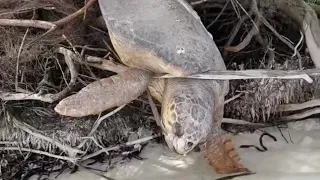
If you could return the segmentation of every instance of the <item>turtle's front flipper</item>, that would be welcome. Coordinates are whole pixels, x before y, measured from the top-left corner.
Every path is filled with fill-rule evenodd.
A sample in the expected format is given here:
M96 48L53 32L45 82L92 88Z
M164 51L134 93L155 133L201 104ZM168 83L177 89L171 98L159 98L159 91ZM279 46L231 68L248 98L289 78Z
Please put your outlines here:
M149 82L151 78L151 73L142 70L134 69L130 69L126 71L113 76L96 81L83 88L79 92L64 99L54 108L56 112L62 115L76 117L81 117L85 116L98 114L110 108L123 105L135 99L143 93L146 89Z
M223 118L224 110L224 96L219 96L219 89L215 89L215 104L213 120L213 125L210 133L208 134L206 142L204 148L202 145L205 154L205 158L209 163L212 168L219 174L229 174L243 172L248 172L250 171L240 163L240 159L238 153L237 153L231 140L231 136L224 133L221 127L221 122Z
M230 139L231 138L226 135L221 137L214 136L216 137L210 137L208 141L207 139L205 150L204 151L205 155L205 159L208 160L210 165L217 173L222 174L227 174L243 172L248 172L249 170L243 166L240 162L240 159L238 154L234 148L234 146Z

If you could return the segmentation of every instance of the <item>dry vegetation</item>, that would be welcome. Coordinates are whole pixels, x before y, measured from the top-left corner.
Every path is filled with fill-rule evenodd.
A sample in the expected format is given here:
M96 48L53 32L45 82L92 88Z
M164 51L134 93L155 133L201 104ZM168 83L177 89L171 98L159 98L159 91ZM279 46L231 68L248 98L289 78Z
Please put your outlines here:
M111 113L107 118L109 112L105 112L98 117L74 118L61 117L54 113L53 108L60 99L79 90L94 80L114 74L122 66L118 66L119 61L110 44L107 31L99 17L101 15L97 3L76 17L68 20L68 23L55 23L85 6L84 1L60 0L1 0L0 5L0 97L1 106L0 113L1 118L0 123L0 173L2 179L26 179L33 174L50 173L56 165L60 167L57 171L80 166L84 166L84 160L91 158L111 162L113 157L139 152L142 148L128 148L130 144L122 144L138 140L142 144L151 139L156 137L159 130L153 118L147 97L145 95L128 105L118 113ZM309 69L314 67L305 43L301 38L298 25L293 21L289 20L273 6L263 7L259 9L262 14L285 41L281 40L278 35L255 18L254 13L238 4L236 0L231 0L227 6L210 1L190 1L201 17L204 24L213 35L215 41L221 51L229 70L263 69L272 70L288 70ZM263 123L282 123L281 118L292 113L278 111L283 104L300 103L314 99L317 95L318 76L311 76L314 81L312 84L300 79L293 79L289 80L277 79L231 80L228 98L237 97L225 105L225 117ZM23 20L38 20L52 22L45 28L37 28L29 24L23 27L19 24L1 25L2 20ZM254 30L255 26L259 26L259 33ZM62 149L59 143L68 145ZM98 60L97 62L88 61L93 59ZM315 2L313 6L316 10L317 6ZM98 128L92 132L92 127ZM146 137L145 141L138 139ZM53 138L57 143L51 143ZM283 42L289 42L290 46Z

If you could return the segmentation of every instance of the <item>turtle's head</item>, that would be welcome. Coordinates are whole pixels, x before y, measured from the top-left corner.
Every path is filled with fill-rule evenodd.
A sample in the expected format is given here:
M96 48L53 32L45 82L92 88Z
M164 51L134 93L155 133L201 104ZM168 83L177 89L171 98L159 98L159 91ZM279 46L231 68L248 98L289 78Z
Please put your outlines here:
M207 136L210 132L212 125L212 111L210 111L205 107L201 106L201 104L197 104L189 102L187 103L177 103L173 104L168 108L163 111L163 125L166 143L168 144L169 148L179 154L186 154L192 150L196 146L200 143L204 142ZM176 97L173 101L179 101L180 97ZM190 101L195 99L189 99Z
M213 122L213 104L214 100L212 96L204 91L201 91L201 84L194 84L196 88L191 87L185 88L184 86L180 86L178 82L175 87L167 87L167 90L164 95L162 107L162 126L166 142L171 150L175 151L176 153L184 155L194 149L194 147L201 143L205 142L208 135L211 131L212 126Z

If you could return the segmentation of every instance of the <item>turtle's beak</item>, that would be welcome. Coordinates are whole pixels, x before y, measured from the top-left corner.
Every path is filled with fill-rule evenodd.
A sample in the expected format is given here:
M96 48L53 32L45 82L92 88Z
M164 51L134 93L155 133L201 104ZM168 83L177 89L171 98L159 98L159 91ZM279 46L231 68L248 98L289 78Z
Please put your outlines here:
M166 134L165 136L165 140L170 150L171 150L177 153L175 147L174 149L173 140L174 139L173 134L168 135L170 134Z
M174 135L173 133L169 133L168 135L165 135L165 140L170 150L171 150L178 154L183 155L187 154L188 153L194 148L195 144L191 143L191 144L187 142L181 138L178 138L180 137Z

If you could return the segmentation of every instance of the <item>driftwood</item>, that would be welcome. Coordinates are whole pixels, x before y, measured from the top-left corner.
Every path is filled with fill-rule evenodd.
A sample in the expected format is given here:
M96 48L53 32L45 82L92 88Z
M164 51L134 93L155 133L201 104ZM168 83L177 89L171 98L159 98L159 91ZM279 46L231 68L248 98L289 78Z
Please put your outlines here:
M278 110L282 112L289 111L294 111L310 108L317 106L320 106L320 99L315 99L308 101L298 104L284 104L279 107L280 109Z
M249 70L227 71L214 71L190 76L182 77L185 78L206 79L211 79L222 80L227 79L231 80L240 79L260 79L267 78L274 79L272 78L279 79L303 79L309 83L312 83L313 81L309 75L319 75L320 71L316 69L303 70L299 71L288 71L272 70L257 69L253 70ZM165 75L156 77L157 78L176 78L179 76L168 75Z
M8 26L13 27L11 26L26 27L32 27L36 28L47 29L48 31L47 33L55 30L60 27L65 25L74 19L85 13L86 10L93 5L96 1L97 0L89 0L84 7L83 7L74 13L64 18L54 22L43 21L35 20L7 19L0 19L0 25L3 26Z

